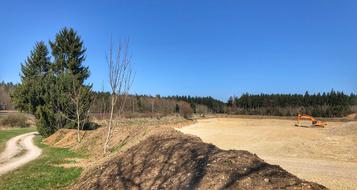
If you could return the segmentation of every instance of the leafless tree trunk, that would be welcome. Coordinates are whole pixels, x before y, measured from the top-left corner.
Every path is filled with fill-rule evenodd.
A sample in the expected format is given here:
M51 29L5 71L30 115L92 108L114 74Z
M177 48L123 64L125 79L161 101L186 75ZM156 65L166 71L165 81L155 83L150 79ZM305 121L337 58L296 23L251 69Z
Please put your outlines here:
M151 118L153 118L154 114L154 109L155 99L154 96L151 100Z
M11 103L11 99L8 90L7 92L5 88L1 86L0 89L0 109L7 109L9 108Z
M100 115L101 119L104 119L104 114L106 110L105 100L104 93L104 83L102 83L102 94L103 92L101 102L100 113L101 111Z
M112 133L113 127L113 117L114 107L117 102L119 96L122 97L119 103L119 107L118 114L119 118L124 108L128 93L133 83L134 78L132 74L131 59L128 55L128 50L129 40L120 43L115 58L113 56L113 50L112 41L110 45L109 56L107 56L107 60L109 72L109 81L111 89L111 102L110 117L108 123L106 138L104 145L104 153L107 152Z
M133 97L132 100L132 112L134 115L135 111L135 97Z
M92 104L93 98L91 94L91 88L87 87L80 86L75 86L73 81L73 88L71 93L70 96L71 104L75 107L72 110L73 106L67 106L64 111L61 111L56 105L55 107L60 115L59 123L57 127L57 129L59 129L61 125L62 127L63 120L69 120L73 122L76 122L77 134L77 142L81 142L80 134L80 130L83 130L84 126L87 122L89 118L90 108ZM71 118L67 116L70 115L75 115L75 118Z
M76 79L72 75L72 91L70 95L70 99L72 103L74 106L75 110L67 109L66 112L70 113L75 115L77 117L74 119L72 119L65 116L70 114L63 114L66 118L72 121L75 121L77 125L77 142L81 142L80 131L83 130L84 126L87 122L89 118L90 108L92 104L91 104L93 100L93 97L91 93L91 86L84 87L84 86L78 84Z

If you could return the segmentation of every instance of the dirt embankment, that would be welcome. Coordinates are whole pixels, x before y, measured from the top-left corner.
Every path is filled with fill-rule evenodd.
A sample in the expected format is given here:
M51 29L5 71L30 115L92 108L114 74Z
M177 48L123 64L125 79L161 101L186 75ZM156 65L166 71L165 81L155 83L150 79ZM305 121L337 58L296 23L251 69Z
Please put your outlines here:
M194 123L180 119L175 119L168 122L146 121L141 122L133 121L129 124L124 122L115 128L110 146L111 154L104 156L102 155L106 129L102 128L82 133L83 139L81 143L76 143L76 130L60 130L45 140L47 144L59 147L65 147L89 153L89 159L80 162L76 166L82 166L86 169L79 181L69 189L194 189L218 189L223 188L234 189L324 189L323 186L301 180L277 166L269 165L255 155L245 151L224 151L213 145L204 143L197 137L182 134L172 128Z
M345 118L349 120L357 120L357 113L354 113L347 115Z
M151 119L147 118L131 119L120 121L114 121L113 135L109 144L109 154L108 152L105 158L103 155L103 145L106 139L107 130L105 121L98 121L98 123L102 124L102 127L95 130L87 131L82 131L81 134L82 139L80 143L77 142L77 131L73 129L60 129L54 134L44 140L44 143L55 147L68 148L75 151L80 151L88 154L89 159L84 162L78 164L78 166L96 164L104 158L105 161L109 155L109 157L118 152L122 152L135 145L141 142L141 141L154 134L163 133L173 127L179 127L195 123L192 121L183 119L182 117L166 117L159 120L155 118Z
M231 150L227 151L222 150L211 144L203 143L199 138L178 132L171 129L161 134L157 134L149 137L145 140L121 154L100 165L87 170L81 178L71 189L223 189L326 189L322 186L317 184L304 181L289 173L278 166L268 164L256 156L246 151Z

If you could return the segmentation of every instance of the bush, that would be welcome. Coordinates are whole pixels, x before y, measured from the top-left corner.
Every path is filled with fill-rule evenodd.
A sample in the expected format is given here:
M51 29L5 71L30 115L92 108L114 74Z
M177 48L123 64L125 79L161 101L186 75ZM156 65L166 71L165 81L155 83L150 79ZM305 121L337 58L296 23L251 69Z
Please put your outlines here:
M182 103L181 103L179 111L180 111L180 115L187 119L192 119L192 117L193 111L191 107L188 103L184 102Z
M102 127L98 124L93 122L87 122L84 126L83 130L94 130L100 127Z
M20 127L22 128L29 127L29 124L27 122L27 117L25 115L21 114L10 114L6 116L0 121L0 123L1 125L13 127Z

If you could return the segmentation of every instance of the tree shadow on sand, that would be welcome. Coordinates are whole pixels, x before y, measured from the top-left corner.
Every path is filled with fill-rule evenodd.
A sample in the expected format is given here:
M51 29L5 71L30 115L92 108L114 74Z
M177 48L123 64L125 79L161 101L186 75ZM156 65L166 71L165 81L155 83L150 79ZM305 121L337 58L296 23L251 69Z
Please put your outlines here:
M301 187L305 182L283 170L278 166L273 166L266 163L255 155L245 151L241 151L233 150L225 151L218 148L213 145L204 143L198 138L177 133L173 133L169 135L156 135L148 138L142 142L128 150L117 158L109 161L86 176L78 183L74 186L83 189L199 189L248 189L261 188L272 189L276 188L285 189L296 187Z

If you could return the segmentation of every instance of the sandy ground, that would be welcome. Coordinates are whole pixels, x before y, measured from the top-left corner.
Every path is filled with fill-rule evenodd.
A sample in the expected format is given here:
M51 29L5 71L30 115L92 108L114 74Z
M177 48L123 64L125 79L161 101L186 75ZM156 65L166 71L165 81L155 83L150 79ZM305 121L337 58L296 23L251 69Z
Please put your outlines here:
M294 121L290 120L270 119L249 119L227 118L220 118L218 119L212 119L200 120L195 124L179 129L182 132L199 136L203 141L214 144L223 149L230 149L247 150L258 155L269 163L280 165L285 169L301 178L322 184L331 189L357 189L357 134L352 133L345 135L336 135L332 132L337 131L345 125L353 126L357 126L356 122L343 123L341 122L328 122L327 128L314 128L294 127Z
M7 142L5 150L0 154L0 176L8 172L16 169L35 159L41 155L42 150L33 144L33 139L37 133L38 132L30 132L32 133L28 133L17 136L12 138Z

